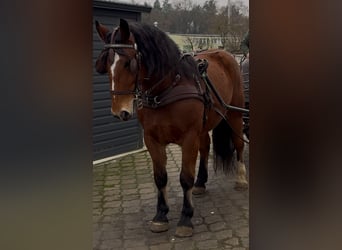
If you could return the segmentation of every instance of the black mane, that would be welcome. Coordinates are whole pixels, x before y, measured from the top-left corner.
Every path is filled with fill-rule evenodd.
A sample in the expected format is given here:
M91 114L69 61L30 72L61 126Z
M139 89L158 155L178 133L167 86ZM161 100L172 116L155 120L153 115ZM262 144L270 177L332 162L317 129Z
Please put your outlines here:
M156 27L149 25L138 23L130 23L130 30L134 36L138 47L138 51L142 54L142 62L145 66L149 77L152 75L158 79L162 78L172 70L176 73L182 74L180 75L189 79L193 77L193 74L197 72L195 62L193 58L189 56L184 57L181 61L181 52L176 44L167 34Z

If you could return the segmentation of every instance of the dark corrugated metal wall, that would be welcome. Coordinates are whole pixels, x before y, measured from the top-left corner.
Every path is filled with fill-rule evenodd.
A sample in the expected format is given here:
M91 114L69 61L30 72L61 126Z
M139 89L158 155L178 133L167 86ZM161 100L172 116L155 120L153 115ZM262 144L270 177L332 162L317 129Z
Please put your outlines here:
M109 91L110 87L109 81L107 75L99 75L93 67L93 160L101 159L141 148L143 147L142 130L136 118L126 122L120 121L112 116L110 111L111 103L111 99ZM127 6L113 3L94 1L93 14L93 20L97 20L109 27L119 25L119 18L124 18L127 20L140 21L141 17L141 12L137 11L137 7L131 6ZM93 21L93 66L95 62L96 59L103 47L103 43L98 37Z

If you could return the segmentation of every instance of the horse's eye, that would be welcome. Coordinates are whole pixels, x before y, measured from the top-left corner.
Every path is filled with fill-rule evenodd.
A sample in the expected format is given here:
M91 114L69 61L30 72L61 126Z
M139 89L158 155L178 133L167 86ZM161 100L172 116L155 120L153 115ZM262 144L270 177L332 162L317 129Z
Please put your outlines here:
M124 67L127 68L128 68L130 64L130 60L129 60L125 62Z

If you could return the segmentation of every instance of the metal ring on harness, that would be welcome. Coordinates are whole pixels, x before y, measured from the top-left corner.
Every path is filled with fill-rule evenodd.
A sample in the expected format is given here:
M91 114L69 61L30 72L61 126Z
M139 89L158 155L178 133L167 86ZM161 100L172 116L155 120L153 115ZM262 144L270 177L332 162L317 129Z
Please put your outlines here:
M156 99L160 98L157 96L156 95L153 99L155 105L159 105L161 102Z

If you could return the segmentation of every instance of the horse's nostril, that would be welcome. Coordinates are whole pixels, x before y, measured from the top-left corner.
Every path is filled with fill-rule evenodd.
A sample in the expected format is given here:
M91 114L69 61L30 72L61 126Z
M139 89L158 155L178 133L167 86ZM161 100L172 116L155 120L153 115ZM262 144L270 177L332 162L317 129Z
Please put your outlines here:
M131 118L131 114L127 111L121 111L120 114L120 118L125 121L129 120Z

